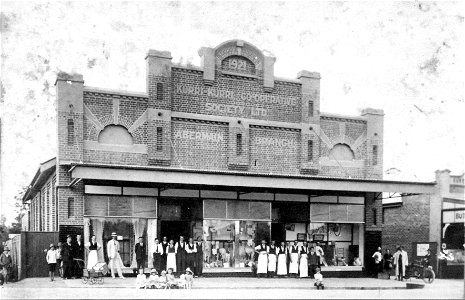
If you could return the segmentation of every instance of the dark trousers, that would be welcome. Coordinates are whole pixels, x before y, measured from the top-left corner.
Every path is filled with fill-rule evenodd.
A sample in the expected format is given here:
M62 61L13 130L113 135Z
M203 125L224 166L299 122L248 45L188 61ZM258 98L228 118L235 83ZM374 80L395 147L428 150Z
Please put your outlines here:
M195 269L195 253L187 253L186 256L186 268L189 267L193 272ZM183 270L182 273L184 273L185 269L181 269Z
M70 279L73 275L73 261L63 261L63 278Z
M314 264L310 265L309 266L309 274L311 278L313 278L315 273L316 273L316 269L318 266Z
M162 256L161 254L161 267L160 265L161 270L166 270L167 266L167 254L163 254Z
M153 253L153 268L159 273L161 273L162 259L162 255L159 253Z
M81 278L83 274L83 270L82 272L84 266L84 262L82 261L74 260L74 276L77 278Z
M138 270L142 268L143 270L145 267L145 259L136 259L137 265L137 270Z
M186 269L186 252L180 249L176 256L176 263L177 273L184 273Z
M197 252L195 258L195 267L194 274L198 276L201 276L203 272L203 252Z

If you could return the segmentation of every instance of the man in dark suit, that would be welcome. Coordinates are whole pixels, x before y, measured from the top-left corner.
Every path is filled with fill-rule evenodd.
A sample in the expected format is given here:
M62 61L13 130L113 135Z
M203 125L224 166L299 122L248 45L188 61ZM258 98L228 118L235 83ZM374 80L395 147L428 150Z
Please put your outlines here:
M77 235L76 237L76 241L74 245L74 253L73 257L74 261L74 274L76 278L81 278L83 273L82 270L84 266L84 246L81 235Z
M137 266L137 270L138 270L145 267L145 263L147 255L146 252L146 245L144 242L144 241L143 237L139 237L139 241L135 246L135 250Z
M165 236L162 241L161 244L163 248L163 253L161 261L161 270L166 270L167 262L167 248L169 243L167 237Z
M63 279L71 279L73 275L73 270L74 264L73 260L74 252L74 247L72 243L72 239L70 234L67 237L67 241L63 244L63 248L61 253L62 257L63 269Z

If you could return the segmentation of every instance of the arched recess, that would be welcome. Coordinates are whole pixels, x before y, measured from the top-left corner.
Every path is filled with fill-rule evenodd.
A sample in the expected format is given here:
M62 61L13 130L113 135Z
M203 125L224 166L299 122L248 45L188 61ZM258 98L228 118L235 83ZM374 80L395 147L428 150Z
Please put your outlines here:
M334 159L339 161L342 160L347 161L354 160L355 156L353 151L348 144L339 143L334 145L329 154L330 159Z
M128 131L124 126L118 125L107 125L99 134L98 138L98 142L101 144L125 145L133 145L134 143L132 135Z

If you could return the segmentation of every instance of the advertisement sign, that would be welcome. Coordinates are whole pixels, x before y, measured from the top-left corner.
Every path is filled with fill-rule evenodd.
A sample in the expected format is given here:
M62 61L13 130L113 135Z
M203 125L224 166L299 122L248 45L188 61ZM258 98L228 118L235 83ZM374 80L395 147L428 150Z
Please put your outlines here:
M429 248L429 244L417 244L417 256L423 257L421 256L426 256L427 252L427 251Z

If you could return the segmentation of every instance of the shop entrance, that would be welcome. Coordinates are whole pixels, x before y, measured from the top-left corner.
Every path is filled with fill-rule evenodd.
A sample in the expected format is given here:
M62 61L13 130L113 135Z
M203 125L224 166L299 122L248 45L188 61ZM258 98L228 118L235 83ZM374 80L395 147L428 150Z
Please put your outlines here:
M172 239L176 242L178 241L180 236L183 235L186 241L191 235L191 222L189 221L160 221L160 237L162 238L166 236L168 239L168 241Z
M271 226L271 239L275 241L277 245L280 245L281 242L286 240L285 224L281 223L272 223Z

